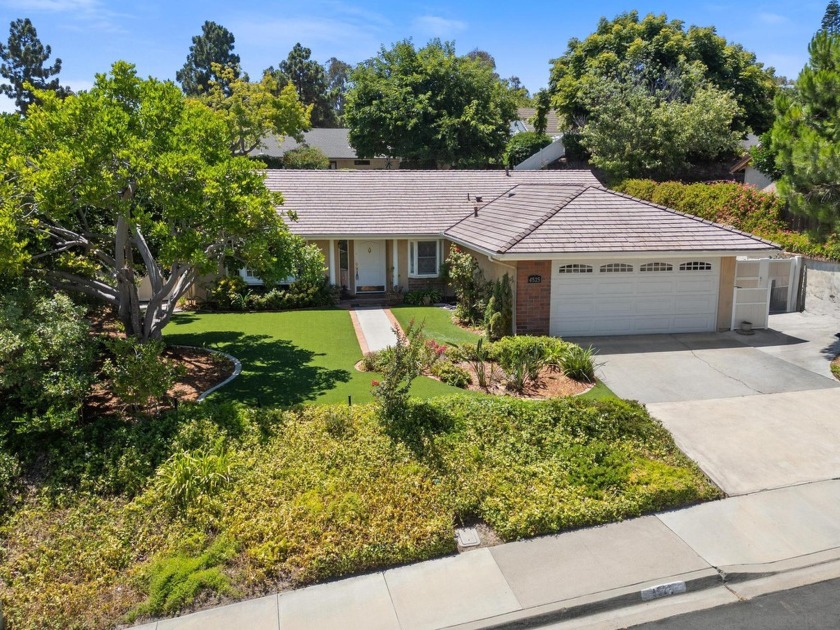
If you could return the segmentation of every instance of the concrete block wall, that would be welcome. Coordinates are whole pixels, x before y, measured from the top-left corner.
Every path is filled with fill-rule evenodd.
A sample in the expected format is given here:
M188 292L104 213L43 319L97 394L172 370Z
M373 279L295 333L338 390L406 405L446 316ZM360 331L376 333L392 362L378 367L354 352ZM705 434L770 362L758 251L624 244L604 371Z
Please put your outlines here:
M550 322L551 278L551 261L519 261L517 265L516 325L516 334L548 335ZM529 276L541 276L541 283L528 283Z

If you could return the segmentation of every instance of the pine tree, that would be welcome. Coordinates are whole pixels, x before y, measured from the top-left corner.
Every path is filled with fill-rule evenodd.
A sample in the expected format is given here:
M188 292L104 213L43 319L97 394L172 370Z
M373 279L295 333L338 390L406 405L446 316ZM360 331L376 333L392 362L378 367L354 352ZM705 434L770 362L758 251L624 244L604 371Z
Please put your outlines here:
M836 0L830 0L827 6L821 25L821 30L830 34L840 34L840 3Z
M274 76L281 86L290 83L295 87L300 101L306 105L312 105L311 121L312 127L318 128L329 127L336 127L338 123L337 116L333 106L326 73L324 67L316 61L311 59L311 49L304 47L297 42L284 61L280 62L277 69L270 67L265 72Z
M810 60L797 79L794 90L784 90L776 99L777 118L772 131L772 146L778 152L776 164L784 174L777 184L779 192L794 211L817 218L823 230L840 230L840 35L819 31L809 45Z
M181 84L183 92L189 96L198 96L209 92L211 82L218 82L223 79L213 70L212 65L217 64L223 68L233 68L233 80L240 78L240 57L233 53L235 39L232 33L224 27L212 21L205 21L202 27L202 34L192 37L192 45L186 61L182 69L176 72L176 80Z
M29 18L12 21L7 45L0 43L0 74L7 82L0 85L0 92L13 99L19 112L25 115L29 106L37 100L32 90L26 87L27 82L36 90L52 90L62 96L69 94L69 90L60 86L57 76L61 69L61 59L57 58L52 66L44 65L51 55L51 47L43 45L39 39L35 28Z

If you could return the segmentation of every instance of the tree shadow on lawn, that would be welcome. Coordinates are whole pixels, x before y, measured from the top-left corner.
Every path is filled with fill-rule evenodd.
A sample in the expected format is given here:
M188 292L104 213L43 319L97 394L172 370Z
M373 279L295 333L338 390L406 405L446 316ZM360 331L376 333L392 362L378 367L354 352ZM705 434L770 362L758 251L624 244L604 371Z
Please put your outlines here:
M204 332L166 335L167 343L196 346L223 351L239 359L243 369L239 376L212 396L224 400L233 400L256 406L278 406L287 407L313 400L338 384L348 382L352 376L348 370L327 368L311 364L315 358L323 355L297 346L286 340L277 339L267 335L255 335L232 331Z

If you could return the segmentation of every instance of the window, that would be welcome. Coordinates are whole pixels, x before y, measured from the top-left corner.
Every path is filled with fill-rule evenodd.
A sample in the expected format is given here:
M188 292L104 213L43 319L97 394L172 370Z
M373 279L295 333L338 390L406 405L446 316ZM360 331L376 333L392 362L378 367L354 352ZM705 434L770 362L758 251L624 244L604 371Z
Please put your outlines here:
M369 166L370 164L370 160L354 160L354 165L357 166Z
M600 267L600 273L620 273L633 272L633 266L628 264L620 263L609 263Z
M643 264L639 267L641 272L668 272L673 271L673 265L668 263L658 262L652 262Z
M567 264L559 267L559 273L564 274L569 274L592 273L593 271L593 267L589 265L575 264Z
M711 271L712 267L711 263L707 262L697 261L693 261L680 264L679 269L681 271Z
M437 277L439 274L441 241L431 240L429 241L409 241L409 275L413 277Z
M262 285L263 281L251 270L247 268L240 268L240 275L245 282L250 285Z

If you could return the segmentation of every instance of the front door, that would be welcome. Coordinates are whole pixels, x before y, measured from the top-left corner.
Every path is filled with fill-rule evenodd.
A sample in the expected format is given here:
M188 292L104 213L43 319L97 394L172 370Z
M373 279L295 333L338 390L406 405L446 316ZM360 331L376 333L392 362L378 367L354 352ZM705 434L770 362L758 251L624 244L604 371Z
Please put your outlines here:
M356 292L384 292L386 280L386 260L385 241L372 241L355 241L355 278Z

